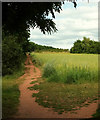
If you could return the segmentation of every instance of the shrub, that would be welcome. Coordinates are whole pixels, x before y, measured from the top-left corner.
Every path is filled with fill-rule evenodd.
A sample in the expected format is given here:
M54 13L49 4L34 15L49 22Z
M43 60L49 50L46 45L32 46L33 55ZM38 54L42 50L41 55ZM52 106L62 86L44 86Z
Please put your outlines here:
M16 41L17 37L13 35L8 35L10 36L3 36L2 47L2 66L3 72L2 70L3 74L3 75L10 74L11 74L17 69L20 67L23 59L24 53L23 55L23 51L21 47Z

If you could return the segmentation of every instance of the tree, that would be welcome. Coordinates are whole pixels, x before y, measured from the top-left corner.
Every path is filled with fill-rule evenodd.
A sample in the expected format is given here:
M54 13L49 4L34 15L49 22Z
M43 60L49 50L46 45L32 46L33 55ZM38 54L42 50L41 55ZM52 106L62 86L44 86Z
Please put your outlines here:
M74 47L71 48L70 52L73 53L81 53L82 51L81 46L81 42L82 41L78 40L74 43Z
M5 29L10 31L11 33L18 32L18 33L24 31L29 30L30 26L33 27L31 28L37 27L45 34L46 32L51 34L52 32L56 32L57 30L57 29L54 22L53 21L54 17L55 19L55 12L59 12L59 14L62 9L62 4L64 4L64 0L62 0L62 2L59 0L58 1L60 2L3 2L2 5L2 9L3 15L2 13L3 17L2 15L3 20L1 21L3 21L3 25ZM66 0L73 3L75 8L77 6L76 1L77 0ZM50 14L51 14L53 19L51 19L48 17L46 17Z
M100 53L100 49L99 44L100 46L100 42L98 42L90 40L90 38L83 37L83 40L82 41L78 40L74 43L74 45L70 50L71 53L97 53L95 54Z
M56 32L57 30L55 26L55 23L52 21L54 20L47 17L51 12L52 18L55 18L55 13L53 12L58 12L60 13L61 9L62 11L61 7L63 3L61 2L52 2L48 3L44 2L31 2L25 3L27 2L22 3L14 2L10 3L4 2L2 5L3 17L2 15L3 21L3 25L6 30L10 31L10 33L14 33L15 32L19 33L23 31L29 30L30 27L35 28L33 27L38 27L41 31L42 32L45 34L45 32L47 32L51 34L51 32Z

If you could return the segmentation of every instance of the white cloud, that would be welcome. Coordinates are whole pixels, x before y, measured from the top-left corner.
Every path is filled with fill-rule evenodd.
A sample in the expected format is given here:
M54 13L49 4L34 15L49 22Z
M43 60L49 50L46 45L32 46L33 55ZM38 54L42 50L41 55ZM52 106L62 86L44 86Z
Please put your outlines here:
M81 39L84 37L82 36L90 37L92 39L97 41L98 39L98 4L93 2L89 4L87 3L82 4L82 3L76 8L78 9L68 7L67 9L66 5L65 3L64 9L60 14L56 13L56 19L54 19L54 21L58 30L58 32L51 35L43 35L39 29L36 29L32 30L31 28L31 35L30 39L36 43L44 45L49 45L55 47L64 48L68 48L70 49L73 45L74 41L78 40L76 39Z

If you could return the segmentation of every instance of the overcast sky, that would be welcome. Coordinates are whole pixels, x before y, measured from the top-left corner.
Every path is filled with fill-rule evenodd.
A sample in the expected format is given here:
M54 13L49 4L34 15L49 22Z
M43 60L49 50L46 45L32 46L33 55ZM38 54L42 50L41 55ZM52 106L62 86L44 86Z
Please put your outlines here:
M43 45L52 46L58 48L70 49L73 45L74 42L79 39L80 39L81 41L84 36L91 38L93 40L98 41L98 2L97 2L98 0L90 0L90 3L86 2L86 0L81 0L81 2L79 2L77 7L76 9L74 8L72 3L67 2L63 5L63 9L60 14L58 13L56 13L56 19L54 19L54 21L58 30L58 32L51 35L45 34L47 35L43 35L39 29L38 28L32 29L31 27L31 32L30 40L38 44Z

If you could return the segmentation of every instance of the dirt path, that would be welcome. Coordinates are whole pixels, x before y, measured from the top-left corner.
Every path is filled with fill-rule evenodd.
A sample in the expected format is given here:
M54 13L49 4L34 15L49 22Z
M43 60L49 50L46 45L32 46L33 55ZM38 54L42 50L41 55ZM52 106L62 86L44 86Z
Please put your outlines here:
M95 113L98 106L98 103L93 103L91 104L87 107L83 107L79 110L74 111L75 113L70 113L71 112L65 113L64 113L60 115L56 112L55 113L52 109L48 108L45 108L39 105L35 102L35 98L32 97L32 94L37 92L39 91L32 90L32 91L28 89L27 88L32 86L36 84L34 83L35 84L30 84L31 81L37 81L37 78L41 77L41 73L39 69L33 65L29 55L27 55L26 66L25 66L27 69L25 73L21 78L23 78L26 80L19 86L20 94L21 92L20 97L20 103L18 109L18 113L13 117L16 118L90 118L92 114L94 114ZM34 79L31 78L36 78ZM77 113L76 115L76 111Z

